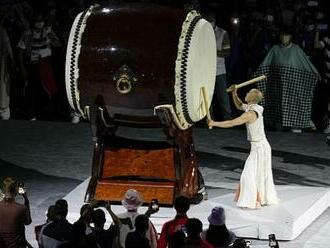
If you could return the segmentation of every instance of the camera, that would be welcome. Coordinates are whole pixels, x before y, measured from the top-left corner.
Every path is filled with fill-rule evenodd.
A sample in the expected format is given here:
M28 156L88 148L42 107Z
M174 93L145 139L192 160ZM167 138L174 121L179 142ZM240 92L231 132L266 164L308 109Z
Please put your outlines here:
M274 248L279 248L279 246L275 236L275 234L269 234L269 247Z
M158 199L152 199L150 205L152 210L154 211L158 211L159 209Z
M18 194L22 195L25 194L24 184L22 183L18 183Z

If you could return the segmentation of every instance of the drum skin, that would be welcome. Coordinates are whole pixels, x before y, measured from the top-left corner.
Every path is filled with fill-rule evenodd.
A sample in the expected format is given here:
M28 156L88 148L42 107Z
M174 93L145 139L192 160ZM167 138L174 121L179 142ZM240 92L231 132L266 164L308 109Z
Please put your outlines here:
M73 109L86 117L86 107L101 107L105 109L110 118L118 123L125 123L138 124L143 118L143 122L158 123L158 118L154 114L154 107L166 104L176 105L175 87L176 79L176 63L178 55L178 45L186 15L182 10L170 7L162 6L134 4L102 7L93 7L78 15L72 28L67 50L66 73L66 85L69 102Z

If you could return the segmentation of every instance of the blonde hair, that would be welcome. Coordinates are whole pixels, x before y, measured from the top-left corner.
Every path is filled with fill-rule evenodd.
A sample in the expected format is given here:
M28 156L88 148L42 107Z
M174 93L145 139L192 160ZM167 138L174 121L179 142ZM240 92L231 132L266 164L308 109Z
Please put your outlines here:
M255 104L256 103L262 102L260 101L263 99L263 95L261 91L257 89L252 89L251 92L253 92L254 100Z
M17 191L17 182L14 178L10 177L8 177L3 180L3 191L4 193L8 193L15 194Z

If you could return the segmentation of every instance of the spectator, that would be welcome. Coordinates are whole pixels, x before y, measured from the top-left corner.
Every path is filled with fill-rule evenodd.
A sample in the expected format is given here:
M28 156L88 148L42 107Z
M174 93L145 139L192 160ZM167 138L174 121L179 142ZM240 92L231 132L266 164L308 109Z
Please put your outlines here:
M41 237L44 229L47 225L48 224L55 220L56 214L55 207L56 206L52 205L48 208L47 214L47 218L46 223L45 223L41 225L35 226L35 231L36 239L38 243L39 248L43 248L44 247L42 243Z
M73 229L72 224L69 223L66 218L68 212L68 208L67 201L62 199L56 201L55 206L55 217L54 221L48 224L43 230L41 237L41 241L44 247L44 248L48 248L59 247L64 244L69 244L73 239Z
M172 238L173 235L178 231L183 231L187 228L185 226L188 220L187 213L189 209L190 205L189 199L184 196L180 196L175 199L174 203L174 207L176 211L176 215L175 218L167 222L163 225L158 243L158 248L166 248Z
M146 232L148 231L149 227L149 220L147 216L145 215L138 215L135 220L135 231L133 232L128 233L127 238L126 236L125 247L128 248L150 248L149 240L146 237Z
M185 244L185 240L186 236L184 232L180 230L178 231L176 231L172 236L169 241L169 246L167 247L172 247L179 248L183 247Z
M14 62L13 55L9 38L7 33L5 29L0 25L0 120L8 120L10 117L10 83L11 77L10 72L13 67Z
M266 75L267 81L261 81L257 83L258 87L263 93L265 97L261 104L265 106L265 122L268 126L277 127L279 126L289 128L292 132L301 133L303 129L315 126L311 120L311 113L313 94L314 88L318 79L318 72L300 47L291 41L292 36L290 28L284 28L280 36L281 44L273 46L257 70L255 75Z
M31 218L29 202L26 192L18 192L18 184L16 180L11 177L6 177L3 182L3 186L2 190L4 194L4 198L0 203L0 236L2 240L4 247L13 248L24 248L28 246L25 236L25 225L29 225L32 221ZM15 202L15 198L18 193L23 196L24 200L24 205Z
M92 229L90 226L92 215L93 210L89 204L85 204L81 207L80 212L80 217L73 225L73 230L74 242L77 247L86 247L85 241L85 237L90 234L92 233Z
M211 24L214 30L216 39L217 53L217 61L216 76L216 80L214 92L214 97L212 103L212 111L213 119L218 120L226 120L231 119L231 110L229 98L227 92L226 94L227 82L226 73L225 58L230 55L230 43L229 36L226 30L221 28L216 25L216 15L212 12L207 15L208 20Z
M236 239L232 247L233 248L248 248L250 243L249 241L245 241L244 239L240 238L238 239Z
M143 202L139 194L136 190L132 189L129 189L125 194L123 201L122 199L122 204L126 209L127 211L118 215L119 222L119 243L121 247L125 247L125 243L126 237L129 232L134 231L134 226L136 217L139 215L138 210L138 209L142 204ZM157 233L152 223L149 220L149 227L146 236L149 241L149 244L151 248L156 248L157 246Z
M189 218L186 225L187 233L187 238L184 246L182 247L187 248L213 248L213 246L206 241L201 238L201 234L203 226L202 222L198 219L194 218L190 219Z
M113 245L115 238L118 234L118 225L111 225L109 229L105 230L104 227L106 220L104 211L101 209L97 209L92 212L92 223L94 223L94 228L92 228L92 233L88 234L86 238L87 242L87 247L92 248L111 248Z
M236 237L236 235L232 232L227 229L225 222L225 210L221 207L214 207L211 214L208 218L209 224L209 228L205 231L203 231L201 236L203 240L205 240L212 245L217 248L225 248L233 244L234 241Z

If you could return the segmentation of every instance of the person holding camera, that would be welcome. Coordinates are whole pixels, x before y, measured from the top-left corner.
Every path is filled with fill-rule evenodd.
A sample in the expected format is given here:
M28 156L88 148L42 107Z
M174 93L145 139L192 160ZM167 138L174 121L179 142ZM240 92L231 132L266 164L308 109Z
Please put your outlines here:
M122 201L122 205L127 211L123 213L117 215L119 222L119 247L125 247L125 241L128 233L134 231L135 227L134 227L136 219L139 214L138 209L143 203L143 201L140 195L137 190L133 189L126 190L126 192ZM149 219L149 225L148 229L146 233L146 237L149 241L150 248L157 248L157 240L158 236L155 227ZM150 216L150 214L154 213L158 211L158 209L152 209L152 204L150 204L149 208L145 215Z
M26 193L23 187L19 187L19 185L15 179L11 177L8 177L3 180L3 186L2 190L4 194L4 197L2 201L0 201L0 247L17 248L21 248L30 247L26 240L25 235L25 225L28 225L32 223L31 217L29 201ZM15 200L16 194L20 194L24 199L24 204L17 203Z

